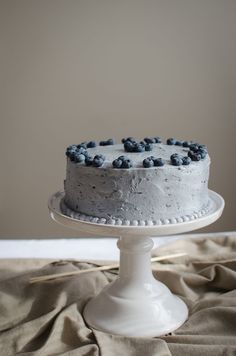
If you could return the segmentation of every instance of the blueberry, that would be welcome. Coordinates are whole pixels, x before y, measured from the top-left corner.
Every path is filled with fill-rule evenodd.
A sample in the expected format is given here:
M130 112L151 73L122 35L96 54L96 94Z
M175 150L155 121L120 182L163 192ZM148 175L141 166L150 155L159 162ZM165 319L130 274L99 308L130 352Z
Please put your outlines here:
M172 161L172 158L179 157L181 156L177 153L175 153L171 155L170 158Z
M175 145L178 146L182 146L183 142L184 141L178 140L176 140Z
M91 148L96 147L96 142L94 141L89 141L87 144L87 148Z
M124 144L124 148L126 152L133 152L134 146L134 144L130 141L126 141Z
M197 152L203 152L207 154L208 152L206 147L202 146L198 146L198 148Z
M182 158L183 165L189 165L191 162L191 158L187 156L186 156Z
M146 137L145 139L144 137L144 141L147 143L156 143L156 142L155 138L150 138Z
M201 154L196 152L190 151L189 150L188 155L191 159L193 161L200 161L201 159Z
M139 143L135 143L134 145L133 143L133 152L144 152L145 150L145 146Z
M196 154L195 152L192 158L193 161L200 161L201 159L201 154L200 154L196 152Z
M103 146L114 145L115 141L111 138L110 139L102 141L100 141L99 145Z
M154 166L154 163L152 159L146 158L143 160L143 167L145 168L149 168Z
M191 143L190 141L183 141L183 145L182 143L183 147L188 147L192 144Z
M173 157L172 157L171 161L172 165L177 166L183 165L182 164L183 162L181 157L177 156Z
M191 144L189 147L191 151L196 152L198 151L198 145L196 144Z
M145 146L145 151L152 151L153 147L154 146L150 143L146 143Z
M82 142L82 143L77 145L78 150L79 148L83 148L86 149L87 147L87 142Z
M116 168L121 168L123 161L119 159L115 159L112 163L113 167Z
M105 156L101 154L97 154L99 155L95 155L94 158L95 159L103 159L101 160L105 161Z
M199 144L198 147L199 149L203 149L207 151L207 146L202 144Z
M77 149L77 145L71 145L67 147L67 151L76 151Z
M121 168L127 168L125 169L130 168L134 165L133 164L132 161L130 159L126 159L122 161L122 165Z
M189 150L188 153L188 158L189 156L191 160L194 153L193 151Z
M174 138L168 138L166 142L168 146L169 145L175 145L176 139Z
M124 160L128 159L128 157L123 155L121 156L119 156L118 159L119 160L123 161Z
M203 150L208 151L206 146L204 145L198 145L198 149L201 150Z
M106 145L114 145L115 143L114 139L111 138L106 141Z
M164 166L164 160L161 158L158 158L154 159L154 166L161 167L159 166Z
M95 155L93 158L98 159L101 158L104 162L105 160L105 156L101 154L97 154L99 155Z
M207 151L205 150L199 150L195 153L198 154L200 154L202 160L203 159L206 157L207 153Z
M90 155L89 154L87 150L85 150L81 153L86 157Z
M78 153L85 154L83 153L87 152L86 148L85 148L82 146L78 147L77 145L77 149L76 152Z
M126 141L124 144L124 147L125 151L129 152L133 152L133 148L134 144L130 141Z
M95 157L94 155L93 162L94 163L92 163L94 167L99 167L103 165L105 158L103 155L96 155Z
M148 160L154 160L156 158L153 156L149 156L145 158Z
M99 167L103 165L104 161L100 158L101 159L93 159L93 166L95 167Z
M161 143L162 141L160 137L154 137L155 141L155 143Z
M80 163L85 161L85 156L83 154L77 153L76 152L74 159L74 160L76 163Z
M77 153L76 151L71 151L69 155L70 160L73 161L75 160L75 157Z
M76 145L72 145L68 147L67 148L65 153L67 157L70 157L70 155L73 151L75 153L77 150L77 146Z
M132 137L127 137L129 138L124 138L122 139L122 143L124 143L128 141L133 142L131 143L136 143L136 140Z
M93 158L91 156L87 156L86 158L85 156L85 165L87 166L91 166L93 163Z

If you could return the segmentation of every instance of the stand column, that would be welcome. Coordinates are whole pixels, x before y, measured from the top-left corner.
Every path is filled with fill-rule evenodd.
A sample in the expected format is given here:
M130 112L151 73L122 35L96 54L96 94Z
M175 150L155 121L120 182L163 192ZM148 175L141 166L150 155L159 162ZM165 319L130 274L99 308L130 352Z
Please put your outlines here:
M87 303L84 313L84 316L89 325L97 329L107 332L128 336L159 336L171 332L177 328L186 320L188 312L186 306L181 299L171 293L169 289L162 283L153 278L150 257L150 252L153 246L153 241L147 237L130 236L122 237L118 240L118 247L120 250L120 269L118 279L106 287L94 298Z
M117 245L120 250L120 267L119 274L120 278L128 282L135 283L139 283L145 284L149 281L153 280L153 277L151 269L151 254L150 252L153 247L154 243L150 238L146 237L137 237L129 237L128 238L122 237L118 240Z
M154 244L152 240L147 237L142 237L130 236L128 237L122 237L118 240L117 245L120 250L120 262L119 277L115 283L110 287L109 293L118 296L122 298L132 299L141 298L153 293L152 285L157 282L156 281L153 276L151 266L151 250Z

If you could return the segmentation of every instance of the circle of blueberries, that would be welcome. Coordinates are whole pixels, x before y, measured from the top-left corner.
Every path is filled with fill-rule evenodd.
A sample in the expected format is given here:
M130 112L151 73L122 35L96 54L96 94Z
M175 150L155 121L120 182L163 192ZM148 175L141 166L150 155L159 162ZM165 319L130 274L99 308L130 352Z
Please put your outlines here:
M205 158L208 153L206 146L198 143L194 143L191 141L176 140L175 138L168 138L166 142L169 145L174 145L189 148L188 156L183 156L177 153L172 154L170 158L171 164L175 166L188 165L193 161L199 161ZM66 155L72 162L79 163L84 163L86 166L101 167L105 160L105 156L100 154L93 157L89 156L87 148L92 148L97 146L96 141L91 141L87 142L83 142L78 145L70 145L66 150ZM143 139L144 140L139 142L131 137L121 139L126 152L138 152L151 151L153 148L153 144L162 142L160 137L149 138L147 137ZM126 156L120 156L111 163L114 168L121 168L128 169L132 167L133 165L132 161ZM161 158L157 158L153 156L143 159L143 168L160 167L164 165L164 160ZM98 143L102 146L114 145L115 141L111 139Z
M161 141L160 137L150 138L144 138L144 140L139 142L137 141L132 137L127 137L129 138L124 138L123 137L122 142L124 145L124 150L127 152L137 152L152 151L154 142L155 143L161 143Z
M121 168L128 169L132 167L133 165L132 161L127 157L123 155L121 156L120 156L112 162L113 167L116 168L120 169Z

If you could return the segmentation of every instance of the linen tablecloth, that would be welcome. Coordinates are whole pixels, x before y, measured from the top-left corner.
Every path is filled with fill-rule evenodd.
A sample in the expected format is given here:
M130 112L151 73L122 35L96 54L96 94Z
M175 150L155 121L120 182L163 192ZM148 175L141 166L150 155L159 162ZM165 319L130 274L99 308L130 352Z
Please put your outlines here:
M50 262L41 260L0 261L0 356L7 356L15 355L50 356L62 355L69 356L167 356L232 356L236 354L236 233L228 235L224 233L220 236L208 238L203 235L197 239L186 238L160 248L157 252L162 255L179 251L185 251L189 255L173 260L166 260L161 263L153 263L153 272L155 277L167 285L172 292L180 296L188 306L190 314L184 325L170 335L154 338L132 338L108 334L89 328L83 318L83 309L88 300L95 295L108 283L112 281L117 277L118 271L97 272L36 284L29 284L29 278L33 276L85 269L95 265L90 262L82 262L71 260Z

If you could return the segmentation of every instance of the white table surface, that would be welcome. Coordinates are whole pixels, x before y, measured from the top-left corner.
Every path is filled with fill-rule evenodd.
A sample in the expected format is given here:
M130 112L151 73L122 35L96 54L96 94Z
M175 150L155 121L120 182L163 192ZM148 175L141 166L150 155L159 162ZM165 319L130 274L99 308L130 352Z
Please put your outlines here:
M32 258L53 259L67 259L69 258L83 260L119 260L119 250L117 247L117 238L99 238L78 238L70 239L72 238L58 239L34 239L0 240L0 259ZM159 237L153 238L154 243L154 247L157 247L167 243L171 240L179 238L178 237Z
M28 258L43 259L62 259L95 260L119 260L119 250L116 244L118 238L108 238L110 237L103 238L99 237L95 238L81 238L43 239L28 239L6 240L4 239L0 240L0 259L24 259ZM162 245L167 244L174 240L184 238L189 238L221 236L225 234L235 236L235 232L219 232L215 233L187 234L182 235L159 237L153 237L154 245L154 249Z

